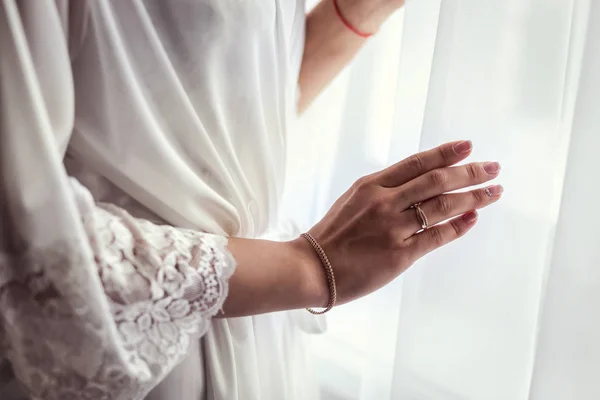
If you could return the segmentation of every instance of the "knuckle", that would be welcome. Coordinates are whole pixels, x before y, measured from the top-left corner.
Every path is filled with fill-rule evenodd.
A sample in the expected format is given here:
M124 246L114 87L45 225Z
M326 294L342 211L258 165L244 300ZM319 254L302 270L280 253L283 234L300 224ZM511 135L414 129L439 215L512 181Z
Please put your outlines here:
M447 146L439 146L441 147L437 147L437 151L439 155L439 156L443 161L446 165L447 164L451 162L451 148Z
M471 164L467 164L465 167L469 178L472 180L476 180L481 176L481 172L480 167L472 163Z
M444 171L440 169L439 169L432 171L429 176L430 181L432 185L438 187L442 188L442 189L447 187L449 178L448 174Z
M386 220L388 220L396 210L395 209L395 203L394 199L385 193L375 192L371 205L372 209L377 216L381 217L385 217Z
M441 195L443 196L439 196L434 199L434 207L440 215L444 215L442 216L449 215L452 211L452 205L450 199L446 196Z
M474 205L480 205L484 203L488 200L489 196L486 195L488 194L485 194L484 190L473 190L471 194L471 200Z
M396 204L401 204L407 201L407 199L408 195L406 191L402 190L397 193L394 200Z
M386 215L389 211L390 204L382 197L377 197L372 201L371 206L373 211L378 215Z
M454 234L456 238L462 236L463 232L464 233L459 224L456 220L450 222L450 226L452 227L453 231Z
M430 240L434 246L438 247L444 244L444 238L439 228L432 228L428 230L428 232Z
M406 161L407 167L411 170L418 172L423 171L424 169L424 162L422 156L418 154L417 154L410 156Z
M364 176L355 181L354 185L353 185L356 190L363 190L367 188L371 185L371 180L369 176Z

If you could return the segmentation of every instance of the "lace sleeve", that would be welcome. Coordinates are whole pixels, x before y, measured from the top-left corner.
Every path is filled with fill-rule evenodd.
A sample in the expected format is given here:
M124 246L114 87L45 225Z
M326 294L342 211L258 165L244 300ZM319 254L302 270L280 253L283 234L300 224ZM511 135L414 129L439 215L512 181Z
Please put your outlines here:
M139 400L170 371L186 351L190 337L204 333L211 318L220 308L227 294L227 283L235 265L227 250L225 238L151 223L136 219L117 207L95 204L89 191L67 176L62 160L74 127L74 91L69 49L65 34L77 36L77 27L68 25L68 21L82 21L82 2L0 0L0 204L0 399L28 398L49 400L92 399ZM24 389L27 396L14 394Z
M95 206L84 188L75 183L76 198L92 255L78 250L86 247L75 241L58 243L50 247L1 256L0 261L0 339L17 377L35 399L137 399L143 397L182 358L190 338L206 332L210 318L218 312L227 294L227 281L234 268L234 262L226 247L226 238L167 226L159 226L143 220L136 220L123 210L110 205ZM105 315L100 314L103 304L108 308Z

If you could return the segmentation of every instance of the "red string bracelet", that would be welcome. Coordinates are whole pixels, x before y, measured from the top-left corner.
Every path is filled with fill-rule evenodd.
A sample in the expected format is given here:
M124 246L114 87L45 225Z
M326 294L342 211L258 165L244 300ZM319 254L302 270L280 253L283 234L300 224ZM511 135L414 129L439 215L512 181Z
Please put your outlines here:
M365 38L367 38L373 35L373 33L366 33L359 30L344 17L340 9L338 4L338 0L332 0L333 2L334 7L337 14L342 23L350 30L359 36Z

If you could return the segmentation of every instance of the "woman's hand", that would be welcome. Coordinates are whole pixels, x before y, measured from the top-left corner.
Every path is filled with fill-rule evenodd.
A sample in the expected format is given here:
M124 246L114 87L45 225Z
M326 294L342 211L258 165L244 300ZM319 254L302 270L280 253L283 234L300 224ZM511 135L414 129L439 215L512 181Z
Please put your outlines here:
M484 183L497 177L500 171L499 163L474 163L451 167L471 154L471 143L465 141L446 144L431 150L414 155L384 170L359 179L333 206L326 216L309 231L324 249L334 269L339 303L347 302L372 292L392 281L418 259L430 252L460 237L469 231L477 221L477 214L474 210L490 205L499 199L503 190L501 186L490 186L461 193L447 193L460 189ZM302 237L294 242L313 254L311 266L312 281L318 303L313 306L323 306L327 303L329 296L324 269L313 250ZM427 218L430 228L423 231L415 210L410 206L422 202L420 206Z

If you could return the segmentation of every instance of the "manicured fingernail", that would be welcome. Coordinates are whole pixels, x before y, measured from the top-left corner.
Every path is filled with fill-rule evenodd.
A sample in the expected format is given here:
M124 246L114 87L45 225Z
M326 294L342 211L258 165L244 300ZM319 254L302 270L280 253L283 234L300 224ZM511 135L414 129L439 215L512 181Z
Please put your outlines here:
M500 170L500 164L496 162L488 162L483 165L484 170L489 174L495 174L499 172Z
M462 216L464 222L469 225L475 223L478 217L478 215L476 211L472 211Z
M456 143L454 146L454 150L457 154L462 155L466 154L471 151L472 147L472 142L470 141L463 141Z
M495 197L499 196L503 193L504 189L503 186L499 185L493 185L495 186L490 186L484 189L485 193L490 197Z

